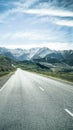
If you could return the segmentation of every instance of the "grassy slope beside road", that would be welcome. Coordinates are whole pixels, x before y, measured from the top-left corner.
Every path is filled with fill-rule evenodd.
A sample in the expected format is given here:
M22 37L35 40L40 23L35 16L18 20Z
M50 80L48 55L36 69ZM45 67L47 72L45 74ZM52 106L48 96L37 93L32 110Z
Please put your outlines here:
M14 72L16 69L13 65L12 62L14 62L10 59L2 55L0 55L0 89L10 77Z
M13 62L12 60L2 55L0 55L0 77L8 74L11 72L13 72L15 70L15 66L14 68L12 61Z
M19 63L17 67L21 67L19 68L26 70L33 72L34 72L48 76L51 76L56 78L65 80L71 82L73 82L73 70L71 71L60 71L60 72L55 70L55 71L50 70L50 68L42 67L43 66L38 66L37 64L30 62L31 63L27 62L22 62L24 63Z
M10 73L0 77L0 90L3 86L7 81L14 73L15 72L12 72Z

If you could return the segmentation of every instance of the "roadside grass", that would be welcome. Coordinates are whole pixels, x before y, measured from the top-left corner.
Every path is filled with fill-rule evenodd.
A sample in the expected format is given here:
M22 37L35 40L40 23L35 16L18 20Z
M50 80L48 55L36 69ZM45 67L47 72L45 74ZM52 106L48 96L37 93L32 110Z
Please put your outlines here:
M3 86L10 78L14 73L16 71L12 71L10 72L5 74L4 72L4 74L2 73L0 77L0 90ZM3 75L2 76L2 74L3 74Z
M11 68L10 70L6 70L0 71L0 77L5 76L9 74L14 73L14 71L17 69L15 68Z
M73 69L71 72L65 71L56 71L58 70L52 71L51 69L42 67L42 68L36 64L34 63L25 63L21 64L18 64L17 68L18 67L19 67L24 70L31 71L29 72L34 72L48 76L49 76L59 79L65 80L71 82L73 82Z
M16 68L13 66L12 65L13 61L10 59L0 54L0 77L1 77L10 73L14 71L15 71Z
M70 82L73 82L73 71L72 73L66 72L68 73L64 72L50 72L48 71L44 73L40 73L42 74L46 74L44 75L55 77L53 78L58 78L64 80L66 80Z
M3 71L0 72L0 77L6 75L10 73L10 71L1 72Z
M10 71L0 72L0 77L7 75L14 72L16 70L12 70Z

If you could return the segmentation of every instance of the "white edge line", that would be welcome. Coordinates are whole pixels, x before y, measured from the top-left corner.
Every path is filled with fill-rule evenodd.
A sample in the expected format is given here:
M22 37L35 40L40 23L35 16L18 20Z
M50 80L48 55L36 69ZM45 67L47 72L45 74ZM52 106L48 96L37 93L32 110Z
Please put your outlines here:
M11 79L13 75L5 82L5 84L0 88L0 92L4 90L2 89L4 89L8 86L6 86L7 82Z
M7 88L6 87L5 83L0 90L0 93L3 89Z
M68 109L64 109L69 115L73 117L73 113L71 113Z
M41 86L40 88L39 86L40 90L44 91L44 90Z

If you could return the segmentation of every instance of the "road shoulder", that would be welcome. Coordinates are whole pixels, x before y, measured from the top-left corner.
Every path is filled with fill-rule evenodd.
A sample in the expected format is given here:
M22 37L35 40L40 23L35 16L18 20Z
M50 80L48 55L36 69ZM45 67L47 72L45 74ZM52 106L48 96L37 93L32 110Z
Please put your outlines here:
M4 76L0 77L0 90L3 86L14 73L15 72L12 72Z

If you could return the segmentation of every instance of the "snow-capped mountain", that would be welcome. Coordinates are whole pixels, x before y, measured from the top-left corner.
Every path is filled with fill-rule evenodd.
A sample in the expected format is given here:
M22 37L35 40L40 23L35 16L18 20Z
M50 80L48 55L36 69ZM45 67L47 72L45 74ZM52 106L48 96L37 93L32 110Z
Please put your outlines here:
M14 59L15 58L12 53L11 53L9 49L2 47L0 47L0 55L3 55L11 59Z
M52 62L63 62L67 63L71 65L73 65L73 50L68 50L60 51L50 50L50 49L46 47L38 48L32 48L27 50L18 48L16 49L9 49L0 47L0 54L10 58L11 59L19 61L31 60L36 61L50 62L54 63Z
M42 58L33 59L35 60L33 61L42 62L53 63L51 64L56 63L65 63L69 65L73 66L73 50L65 50L63 51L54 51L51 53L50 53L44 57Z
M47 55L53 52L53 50L48 49L50 48L44 47L43 48L39 48L37 52L33 55L32 59L43 58Z
M8 57L12 59L14 59L20 61L27 60L36 59L40 57L41 58L42 58L47 55L47 54L52 53L52 52L53 51L48 48L44 47L42 48L32 48L28 50L18 48L16 49L10 49L4 48L0 48L0 54L6 55Z
M32 48L28 50L27 49L27 53L28 55L30 60L37 52L38 52L40 48L39 47L37 48Z
M25 50L18 48L16 49L10 49L10 51L13 55L15 57L19 57L25 53L26 53L26 50Z
M8 52L8 49L4 48L5 47L0 47L0 54L4 54L4 53Z

